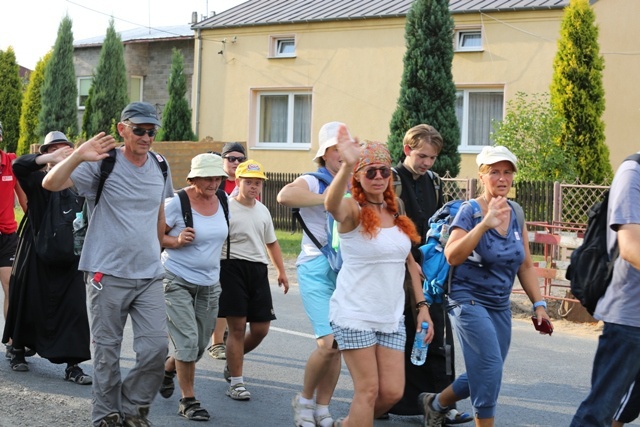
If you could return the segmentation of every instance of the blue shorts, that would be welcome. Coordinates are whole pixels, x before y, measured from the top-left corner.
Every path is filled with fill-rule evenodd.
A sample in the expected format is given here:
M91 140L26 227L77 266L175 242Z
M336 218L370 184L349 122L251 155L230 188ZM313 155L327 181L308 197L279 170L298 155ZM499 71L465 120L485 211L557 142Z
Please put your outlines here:
M331 322L335 340L340 350L347 350L360 349L378 345L404 352L405 350L406 332L404 318L400 320L397 331L392 333L384 333L372 330L366 331L340 327Z
M329 320L329 305L330 299L336 287L336 282L337 274L331 269L325 256L319 256L297 266L297 274L300 294L305 311L313 327L315 336L318 338L329 335L333 333Z

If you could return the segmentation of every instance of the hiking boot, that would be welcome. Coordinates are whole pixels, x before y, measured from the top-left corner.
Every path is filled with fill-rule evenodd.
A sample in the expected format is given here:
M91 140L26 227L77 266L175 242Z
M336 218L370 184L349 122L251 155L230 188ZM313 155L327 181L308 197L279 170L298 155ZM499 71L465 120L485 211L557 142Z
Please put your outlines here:
M226 390L226 395L233 399L242 401L246 400L250 400L251 396L250 392L245 387L244 383L239 383L232 386L230 385L227 391Z
M125 414L123 426L126 427L152 427L151 423L148 419L149 410L149 406L138 406L136 415L127 415Z
M92 385L92 377L84 373L82 369L77 365L68 366L65 370L65 375L64 379L81 385Z
M442 413L437 411L433 409L431 404L436 396L436 393L421 393L418 397L419 406L423 408L424 420L423 427L444 427L447 412Z
M21 372L25 372L29 371L29 368L25 358L25 351L22 349L20 350L13 348L11 352L10 365L13 371Z
M314 418L314 414L315 406L311 404L304 404L300 402L301 394L299 393L294 396L291 404L293 409L294 419L294 423L296 427L316 427L316 423Z
M120 427L122 426L122 422L121 417L119 413L111 413L100 420L98 427Z
M230 383L231 379L231 375L230 371L228 367L228 364L225 364L223 372L224 379L228 382Z
M216 345L212 345L208 348L208 352L211 358L218 360L226 360L226 348L225 344L214 344Z

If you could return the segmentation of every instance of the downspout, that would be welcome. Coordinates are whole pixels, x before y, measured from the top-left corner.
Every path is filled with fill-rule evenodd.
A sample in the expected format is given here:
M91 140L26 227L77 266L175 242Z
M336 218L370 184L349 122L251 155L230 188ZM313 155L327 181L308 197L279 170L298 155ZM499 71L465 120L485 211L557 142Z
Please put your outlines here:
M200 138L199 132L200 114L201 83L202 67L202 63L203 43L201 33L201 28L197 28L197 40L199 45L198 62L198 70L196 84L195 116L195 133L199 140Z

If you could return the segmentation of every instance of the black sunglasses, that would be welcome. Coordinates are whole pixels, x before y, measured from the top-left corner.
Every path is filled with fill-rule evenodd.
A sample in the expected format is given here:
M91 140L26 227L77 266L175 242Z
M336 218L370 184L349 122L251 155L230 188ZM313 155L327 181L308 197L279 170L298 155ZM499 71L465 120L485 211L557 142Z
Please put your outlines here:
M365 177L370 180L376 179L377 173L379 170L380 174L383 179L389 178L391 174L391 169L388 167L380 167L378 168L370 168L365 171Z
M124 123L124 125L129 127L131 128L134 135L139 136L143 136L146 134L151 138L152 138L157 134L157 130L155 128L151 129L146 129L128 124L129 123Z
M222 157L228 160L230 162L236 162L236 161L240 163L244 162L246 159L246 157L241 157L229 156L225 156L227 157Z

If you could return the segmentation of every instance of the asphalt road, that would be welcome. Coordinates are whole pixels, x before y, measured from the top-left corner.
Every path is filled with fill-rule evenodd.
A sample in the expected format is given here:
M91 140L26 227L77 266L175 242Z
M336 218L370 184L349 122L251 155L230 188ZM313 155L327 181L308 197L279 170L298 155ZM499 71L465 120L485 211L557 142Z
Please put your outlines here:
M310 325L301 306L298 288L295 284L286 296L276 287L272 288L277 319L261 346L246 356L244 374L247 387L253 395L249 402L234 401L225 395L227 385L222 376L224 361L213 360L207 355L197 364L196 396L212 415L211 421L205 425L253 427L290 426L292 422L290 400L300 390L306 358L315 346ZM527 319L514 319L512 345L506 365L496 420L496 426L567 426L580 402L588 392L591 366L597 340L596 333L576 333L570 328L558 328L552 337L537 334ZM0 426L61 426L90 425L91 388L63 381L63 366L52 364L38 357L29 359L31 369L29 373L12 372L7 361L0 360ZM191 426L195 424L177 415L179 389L169 400L158 396L152 405L150 419L157 426ZM343 416L347 414L353 391L347 368L345 364L330 408L334 416ZM375 421L375 427L421 426L421 417L392 417L390 421ZM134 361L131 343L131 332L128 327L122 355L123 371L130 369ZM470 410L468 400L460 403L460 410ZM84 364L86 372L92 373L91 362ZM457 360L458 373L463 369L463 361Z

